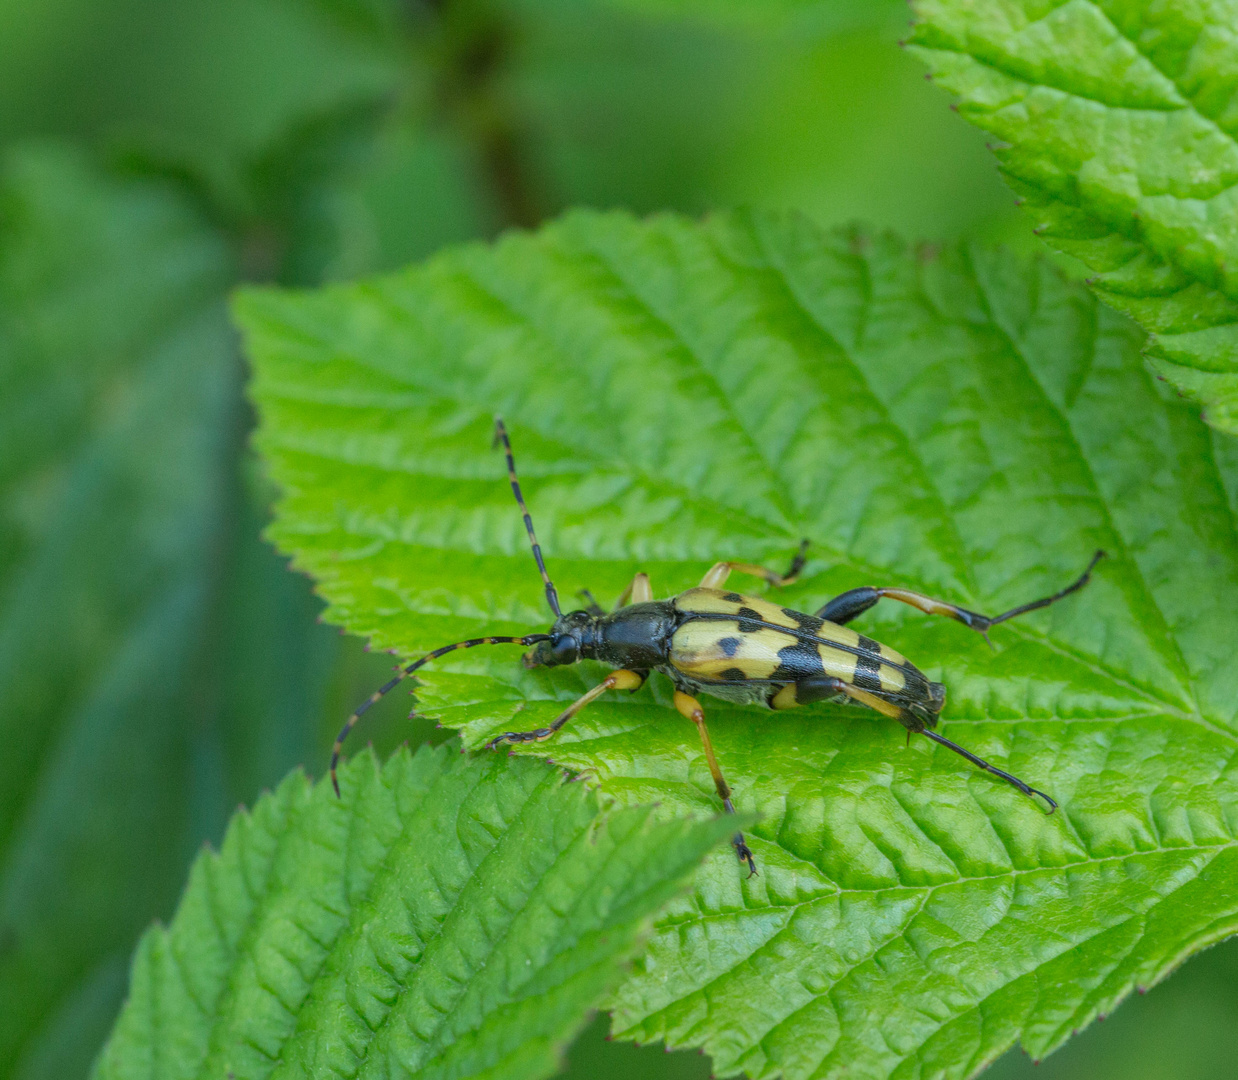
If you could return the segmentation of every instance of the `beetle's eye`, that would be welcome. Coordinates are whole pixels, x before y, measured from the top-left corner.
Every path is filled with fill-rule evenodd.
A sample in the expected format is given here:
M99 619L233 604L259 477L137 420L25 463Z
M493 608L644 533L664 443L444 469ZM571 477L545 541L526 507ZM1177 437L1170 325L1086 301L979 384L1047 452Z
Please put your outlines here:
M575 663L579 658L578 644L572 636L565 634L558 637L551 643L552 663L556 665L566 665Z

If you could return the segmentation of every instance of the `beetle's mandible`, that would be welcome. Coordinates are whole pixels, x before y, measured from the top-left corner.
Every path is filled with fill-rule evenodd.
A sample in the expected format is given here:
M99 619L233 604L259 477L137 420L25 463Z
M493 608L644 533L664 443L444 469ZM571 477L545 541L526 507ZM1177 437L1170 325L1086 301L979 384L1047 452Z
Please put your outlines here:
M933 731L947 697L944 685L933 682L899 653L845 625L884 598L896 599L928 614L948 616L985 635L990 627L1030 611L1050 605L1083 588L1104 552L1097 551L1082 574L1059 592L990 617L906 589L869 586L848 590L810 615L723 588L732 571L755 575L777 587L793 583L804 565L808 540L802 542L785 575L749 563L722 561L711 567L698 586L668 600L655 601L648 576L639 572L608 614L585 592L589 608L563 613L555 587L550 579L518 481L509 438L502 420L496 417L495 443L504 449L511 484L555 620L549 632L513 637L481 637L443 646L403 668L350 716L336 740L329 770L338 796L337 766L343 742L361 715L405 678L431 660L457 650L498 643L532 646L523 658L527 667L567 665L589 658L617 668L542 729L500 734L486 746L547 740L607 690L637 690L654 670L673 681L675 709L695 724L719 796L726 811L734 814L731 793L711 744L699 694L781 710L817 701L863 705L901 722L910 734L919 732L1030 796L1040 796L1051 812L1058 806L1051 797ZM741 831L732 838L738 858L755 874L755 861Z

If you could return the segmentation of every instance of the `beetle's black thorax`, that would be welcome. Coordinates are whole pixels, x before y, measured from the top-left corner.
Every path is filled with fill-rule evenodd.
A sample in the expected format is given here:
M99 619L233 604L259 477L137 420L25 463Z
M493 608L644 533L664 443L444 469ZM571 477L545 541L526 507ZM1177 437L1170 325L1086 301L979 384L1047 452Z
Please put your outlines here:
M670 601L652 601L632 604L610 614L598 617L593 625L591 639L582 643L582 655L619 667L634 670L647 670L669 663L670 639L679 621L679 615Z

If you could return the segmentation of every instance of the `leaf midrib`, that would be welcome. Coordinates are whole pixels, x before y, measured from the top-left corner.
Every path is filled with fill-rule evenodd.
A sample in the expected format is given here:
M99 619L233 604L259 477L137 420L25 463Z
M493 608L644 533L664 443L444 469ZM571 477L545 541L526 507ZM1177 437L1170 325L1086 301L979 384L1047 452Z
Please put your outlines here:
M1157 838L1152 846L1117 855L1092 857L1064 863L1024 868L1013 867L1009 870L986 875L963 875L930 885L900 885L859 888L844 887L832 878L828 869L788 849L777 839L761 838L766 842L776 845L792 858L801 861L832 886L831 896L836 892L868 895L893 890L914 891L924 888L941 888L961 883L999 880L1024 874L1080 868L1135 857L1188 851L1205 851L1238 845L1238 838L1218 843L1167 844L1162 841L1153 816L1150 812L1147 817L1148 831ZM706 804L711 798L711 790L696 785L689 781L654 775L638 777L644 785L663 786L673 791L688 790L699 795ZM957 868L956 860L927 834L917 816L900 802L909 823L944 860ZM1061 812L1072 842L1086 852L1088 845L1075 830L1067 807ZM615 737L615 732L590 738L575 738L564 747L587 746L592 743L602 742ZM1217 767L1217 774L1222 777L1238 752L1235 748L1226 764ZM618 734L629 734L634 730L652 725L650 721ZM1056 723L1061 721L1043 720L1039 718L1034 723ZM1098 722L1076 717L1077 723ZM593 783L605 787L605 781L596 778ZM1131 717L1113 718L1107 722L1114 723ZM628 705L623 699L615 699L614 704ZM995 723L995 721L975 720L970 723ZM1007 849L1007 858L1013 863L1014 859ZM893 797L897 798L891 785L890 790ZM438 711L431 707L430 712Z

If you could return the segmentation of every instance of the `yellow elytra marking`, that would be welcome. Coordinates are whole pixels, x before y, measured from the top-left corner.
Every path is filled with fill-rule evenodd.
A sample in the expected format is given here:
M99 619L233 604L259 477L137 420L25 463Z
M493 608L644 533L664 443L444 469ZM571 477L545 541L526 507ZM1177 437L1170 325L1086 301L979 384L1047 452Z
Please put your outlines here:
M672 663L680 670L695 677L723 681L725 671L741 671L745 679L768 680L781 663L779 650L795 643L795 639L772 629L763 628L751 633L742 633L737 622L722 620L702 620L687 623L679 628L672 637L671 648ZM724 642L732 644L729 649L724 646Z
M679 611L709 614L739 614L742 609L750 610L763 622L778 626L810 633L819 638L854 648L858 647L859 635L852 629L819 620L819 628L811 629L789 614L783 607L764 600L731 592L726 590L698 587L682 593L673 601Z
M878 643L878 650L883 661L890 664L902 666L908 663L907 659L904 656L883 643Z
M883 663L878 671L883 691L890 693L901 693L906 687L906 680L903 673L899 670Z
M854 654L832 648L826 644L819 644L816 649L820 658L823 673L848 683L854 682L857 658Z
M687 613L715 615L740 615L763 624L746 630L742 621L712 619L688 622L677 630L672 640L672 662L679 669L698 678L731 682L744 680L763 681L774 678L774 672L783 669L777 680L824 674L855 684L860 657L849 649L864 650L881 661L875 673L884 692L898 694L907 688L907 676L898 667L908 662L894 650L867 638L861 647L861 635L848 628L817 620L806 623L781 607L762 600L722 590L703 587L687 591L675 600L676 607ZM787 648L796 650L789 658L778 654ZM814 663L809 652L814 646L818 662ZM786 671L788 662L795 670Z

